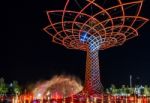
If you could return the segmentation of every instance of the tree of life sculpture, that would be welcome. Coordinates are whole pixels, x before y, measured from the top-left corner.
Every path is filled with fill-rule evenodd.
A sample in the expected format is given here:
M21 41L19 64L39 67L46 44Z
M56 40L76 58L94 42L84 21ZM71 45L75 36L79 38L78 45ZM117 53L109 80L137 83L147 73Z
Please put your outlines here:
M100 76L99 59L98 54L99 50L104 50L112 47L117 46L124 44L124 42L128 40L138 36L138 34L137 30L143 26L143 25L149 20L140 16L139 16L143 2L143 0L88 0L78 0L78 2L73 0L66 0L66 2L64 6L64 9L60 10L53 10L47 11L47 14L50 25L46 26L44 29L52 38L52 42L62 45L69 49L75 49L85 51L87 52L86 63L85 83L84 88L82 92L88 95L101 94L103 91L103 87L100 80Z

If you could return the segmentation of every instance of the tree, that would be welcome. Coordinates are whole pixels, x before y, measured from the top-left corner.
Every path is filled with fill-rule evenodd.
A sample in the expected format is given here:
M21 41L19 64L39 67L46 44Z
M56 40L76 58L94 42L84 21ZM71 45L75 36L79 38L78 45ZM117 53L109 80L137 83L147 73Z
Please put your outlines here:
M122 88L122 94L126 94L126 89L125 85L122 85L121 90Z
M148 87L148 95L146 95L150 97L150 87Z
M150 92L148 89L148 87L149 86L145 85L144 90L144 95L149 96Z
M108 94L110 94L110 91L107 87L106 92Z
M4 78L0 78L0 94L1 96L5 96L8 91L7 85L5 83Z
M113 94L113 95L117 93L117 90L114 84L112 84L110 90L111 94Z
M131 91L131 87L130 89L127 85L126 90L126 94L130 94L128 95L132 94L130 93Z
M135 95L133 86L131 89L130 87L130 95Z
M18 83L17 81L13 81L12 86L13 93L16 95L19 95L21 92L21 88Z

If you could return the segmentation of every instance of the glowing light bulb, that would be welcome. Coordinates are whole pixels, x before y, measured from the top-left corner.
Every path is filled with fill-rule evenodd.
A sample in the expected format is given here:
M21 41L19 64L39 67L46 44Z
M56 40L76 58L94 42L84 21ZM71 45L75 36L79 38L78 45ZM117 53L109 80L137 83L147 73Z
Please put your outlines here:
M94 103L97 103L97 99L98 98L94 97Z

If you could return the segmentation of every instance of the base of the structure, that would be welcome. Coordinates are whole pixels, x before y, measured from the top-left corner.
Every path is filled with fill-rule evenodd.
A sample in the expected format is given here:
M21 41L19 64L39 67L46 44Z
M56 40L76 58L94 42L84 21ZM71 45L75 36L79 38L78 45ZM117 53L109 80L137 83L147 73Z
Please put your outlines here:
M79 103L77 102L82 103L102 103L99 101L103 101L104 98L105 100L109 98L108 97L109 95L104 93L100 94L88 94L82 91L82 92L79 93L70 97L66 98L66 101L73 101L73 103Z

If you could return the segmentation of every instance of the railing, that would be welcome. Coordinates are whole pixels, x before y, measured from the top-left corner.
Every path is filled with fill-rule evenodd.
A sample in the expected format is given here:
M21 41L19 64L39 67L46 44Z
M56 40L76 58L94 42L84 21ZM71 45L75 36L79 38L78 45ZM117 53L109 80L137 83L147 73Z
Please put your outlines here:
M28 96L23 98L18 96L17 97L9 98L3 98L3 101L12 101L9 103L150 103L150 97L143 96L139 97L135 96L108 96L96 97L84 98L80 97L82 98L72 98L56 99L45 98L37 99L33 99L32 97Z

